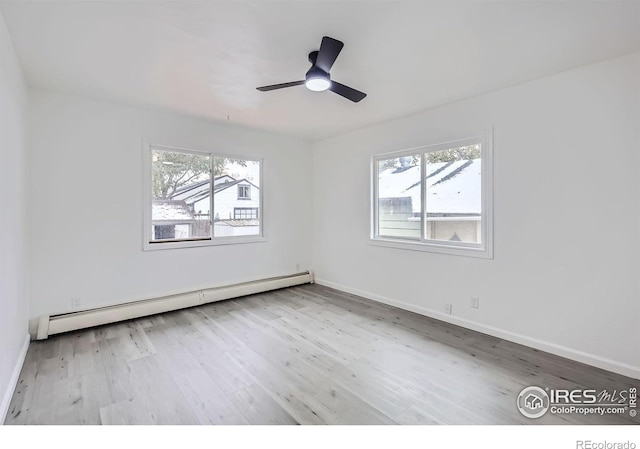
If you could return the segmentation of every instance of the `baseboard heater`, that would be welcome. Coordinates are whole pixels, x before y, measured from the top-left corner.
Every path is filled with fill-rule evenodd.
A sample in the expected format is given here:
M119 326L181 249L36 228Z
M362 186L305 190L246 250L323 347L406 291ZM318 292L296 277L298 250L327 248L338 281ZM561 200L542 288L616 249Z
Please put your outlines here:
M51 335L127 320L219 301L307 283L313 283L313 273L308 271L302 273L265 279L194 291L162 297L138 301L123 304L64 314L40 317L38 321L36 340L46 339Z

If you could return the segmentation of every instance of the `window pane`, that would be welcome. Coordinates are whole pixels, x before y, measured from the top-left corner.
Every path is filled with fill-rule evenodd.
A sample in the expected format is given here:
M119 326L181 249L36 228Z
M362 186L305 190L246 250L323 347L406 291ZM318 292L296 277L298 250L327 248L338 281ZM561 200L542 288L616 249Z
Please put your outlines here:
M258 219L258 208L234 208L234 219Z
M403 157L378 161L378 235L385 236L417 239L421 239L421 184L420 173L421 167L420 154Z
M214 157L214 237L222 237L252 235L260 235L260 161Z
M209 239L211 230L210 219L210 157L205 155L199 155L182 152L158 150L153 149L152 154L152 224L151 241L194 239Z
M458 242L481 243L481 144L466 146L425 153L426 169L426 206L425 239Z

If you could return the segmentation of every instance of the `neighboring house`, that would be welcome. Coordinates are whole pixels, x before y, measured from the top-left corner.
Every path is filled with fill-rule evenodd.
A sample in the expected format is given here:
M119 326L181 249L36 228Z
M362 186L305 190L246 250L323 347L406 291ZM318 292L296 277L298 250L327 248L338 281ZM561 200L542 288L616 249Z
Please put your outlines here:
M169 200L153 200L152 217L153 234L155 239L182 238L208 236L208 228L211 215L210 180L191 183L176 190ZM247 179L238 180L228 175L224 175L214 178L214 198L215 202L214 231L216 236L253 235L259 234L260 202L260 188Z
M427 164L426 209L426 226L427 238L438 240L455 240L475 243L480 241L481 229L481 159L434 163ZM379 217L379 234L403 237L413 237L420 234L420 213L421 201L420 166L408 166L404 160L401 167L388 168L380 172L378 185L379 195L378 213Z
M260 192L258 187L246 179L241 179L218 184L214 184L215 210L215 214L214 221L237 219L259 219ZM204 210L208 211L208 198L200 200L195 204L195 211Z

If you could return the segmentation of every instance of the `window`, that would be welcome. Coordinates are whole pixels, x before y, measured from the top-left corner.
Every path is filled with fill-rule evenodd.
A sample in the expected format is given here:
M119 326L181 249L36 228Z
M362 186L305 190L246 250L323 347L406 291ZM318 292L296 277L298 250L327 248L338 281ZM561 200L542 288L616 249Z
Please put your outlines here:
M258 208L234 208L234 219L258 219Z
M261 200L261 161L255 159L230 157L204 152L178 149L148 144L148 158L145 194L145 220L144 249L158 249L259 241L263 240L260 216Z
M489 134L480 137L424 147L414 150L377 156L373 158L373 168L372 243L386 246L488 258L492 258L492 198L491 185L492 150L490 138Z
M250 200L251 198L251 190L249 185L238 185L238 199L241 200Z

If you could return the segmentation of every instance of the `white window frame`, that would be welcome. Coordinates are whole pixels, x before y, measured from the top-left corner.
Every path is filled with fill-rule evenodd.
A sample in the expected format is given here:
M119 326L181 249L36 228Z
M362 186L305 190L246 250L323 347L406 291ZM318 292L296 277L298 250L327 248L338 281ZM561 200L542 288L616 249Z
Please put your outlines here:
M190 149L151 143L143 140L143 186L142 191L143 209L143 250L147 251L222 245L266 242L264 223L264 210L259 210L259 224L260 234L244 236L228 236L214 237L214 219L215 215L214 202L214 190L213 165L215 157L239 159L258 162L259 166L260 185L258 190L259 200L259 209L263 209L264 205L263 187L264 183L263 173L264 169L264 159L240 155L232 155L197 149ZM211 231L210 238L201 238L193 240L163 241L152 241L152 153L154 149L165 151L171 151L206 156L210 157L211 164L210 227Z
M370 236L369 243L373 245L394 248L482 258L493 259L493 144L492 131L490 130L472 137L460 139L404 150L374 155L371 159L371 199ZM481 243L456 242L426 239L425 213L426 207L426 184L424 176L426 172L426 162L425 153L471 145L481 143L481 159L482 163L481 180ZM421 238L380 236L378 232L378 161L408 156L417 155L421 155L421 167L420 171L421 189Z

